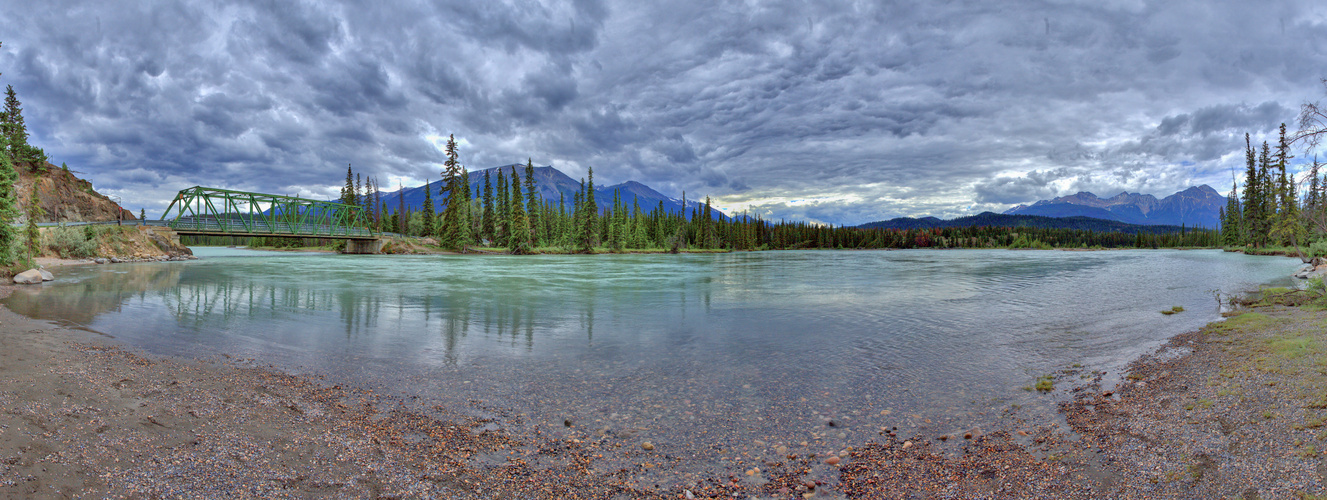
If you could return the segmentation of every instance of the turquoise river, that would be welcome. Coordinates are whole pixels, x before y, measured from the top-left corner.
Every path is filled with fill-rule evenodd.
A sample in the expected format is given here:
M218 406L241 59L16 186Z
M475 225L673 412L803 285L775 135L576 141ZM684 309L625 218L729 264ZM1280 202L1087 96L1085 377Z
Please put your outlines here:
M1156 349L1170 337L1219 319L1219 298L1267 284L1286 284L1298 261L1209 251L798 251L692 255L498 256L365 256L196 248L197 262L58 267L57 281L17 291L3 303L17 313L79 326L151 354L232 360L396 394L424 409L435 405L492 419L491 426L517 433L577 426L627 443L650 440L678 454L718 463L750 447L773 443L828 451L864 442L895 426L902 435L955 432L992 426L1011 407L1035 418L1053 419L1064 389L1102 372L1113 381L1128 362ZM1051 395L1026 390L1039 375L1061 374ZM1158 311L1182 305L1184 312L1167 316Z

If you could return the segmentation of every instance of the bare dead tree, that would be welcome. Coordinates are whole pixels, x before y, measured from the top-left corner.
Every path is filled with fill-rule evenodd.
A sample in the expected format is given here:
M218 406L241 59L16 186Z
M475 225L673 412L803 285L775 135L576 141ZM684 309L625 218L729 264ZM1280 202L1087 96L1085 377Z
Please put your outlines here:
M1291 143L1302 143L1307 151L1313 151L1327 135L1327 104L1320 101L1306 102L1301 105L1301 110L1298 120L1299 128L1291 137ZM1327 91L1327 77L1321 81Z

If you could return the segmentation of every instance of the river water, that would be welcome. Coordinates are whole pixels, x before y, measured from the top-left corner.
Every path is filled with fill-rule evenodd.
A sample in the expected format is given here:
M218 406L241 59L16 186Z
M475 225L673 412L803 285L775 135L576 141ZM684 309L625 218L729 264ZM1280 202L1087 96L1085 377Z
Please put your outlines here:
M720 463L741 452L781 443L822 452L868 441L886 427L909 433L947 433L988 426L1007 408L1018 407L1053 415L1055 396L1024 390L1040 375L1059 373L1058 390L1103 371L1112 374L1171 337L1220 318L1217 296L1288 281L1296 260L1208 251L1143 250L1086 252L973 250L763 252L702 255L493 256L360 256L195 248L200 261L57 268L57 281L19 290L3 303L19 314L77 324L152 353L208 358L226 355L293 372L384 390L495 420L493 425L523 431L565 429L567 423L629 443L648 439L675 453ZM1158 311L1182 305L1184 312L1167 316Z

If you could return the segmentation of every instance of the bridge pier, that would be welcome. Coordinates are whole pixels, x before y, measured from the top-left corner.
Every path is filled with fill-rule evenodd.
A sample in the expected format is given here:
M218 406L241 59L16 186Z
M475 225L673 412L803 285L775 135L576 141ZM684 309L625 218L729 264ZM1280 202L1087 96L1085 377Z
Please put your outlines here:
M383 246L384 241L381 239L366 240L350 239L346 241L345 254L378 254Z

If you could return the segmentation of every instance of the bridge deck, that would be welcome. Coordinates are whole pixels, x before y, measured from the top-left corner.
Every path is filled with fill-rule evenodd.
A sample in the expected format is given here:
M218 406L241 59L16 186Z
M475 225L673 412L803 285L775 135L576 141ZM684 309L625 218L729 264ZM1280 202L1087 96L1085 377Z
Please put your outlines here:
M334 226L323 224L295 223L267 218L254 218L240 215L229 217L181 217L164 225L170 225L178 234L197 235L235 236L268 236L366 240L378 239L381 235L365 228Z

